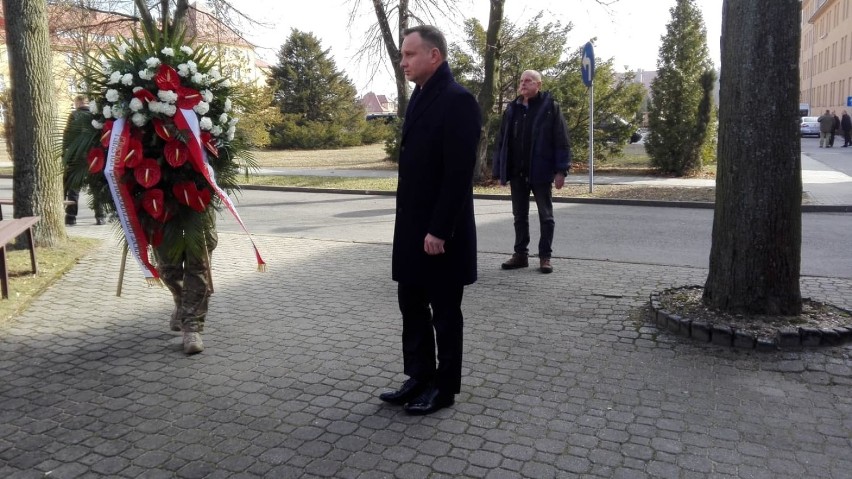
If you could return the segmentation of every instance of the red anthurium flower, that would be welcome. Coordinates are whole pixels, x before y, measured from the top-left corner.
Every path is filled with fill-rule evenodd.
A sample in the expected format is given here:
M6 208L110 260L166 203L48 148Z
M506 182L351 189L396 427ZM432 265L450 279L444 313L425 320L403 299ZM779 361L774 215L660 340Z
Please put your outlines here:
M172 125L171 123L167 123L159 118L153 118L152 121L156 134L165 141L170 141L173 137L173 131L171 127Z
M155 82L160 90L165 90L176 91L180 86L180 79L176 70L172 67L166 64L161 64L154 78Z
M164 148L164 155L167 162L174 168L178 168L186 162L189 156L188 149L184 143L178 140L172 140L167 142Z
M218 149L215 144L215 141L212 136L208 131L202 131L200 135L200 139L203 146L214 156L218 158L218 153L219 155Z
M165 195L162 189L152 188L144 192L141 198L141 204L143 209L153 218L157 220L162 221L166 214L165 201Z
M146 89L142 88L133 93L133 96L146 103L153 101L157 101L157 97L150 91Z
M108 148L111 137L112 130L114 122L114 120L106 120L103 127L101 137L101 144L104 148Z
M122 160L125 167L134 168L138 167L143 160L143 150L141 141L135 138L130 138L127 152Z
M134 170L134 175L137 182L145 188L150 188L158 183L161 178L161 170L156 160L148 158L144 158Z
M195 210L199 212L203 212L204 210L210 202L212 197L209 188L204 188L199 191L199 197L198 201L196 205L191 205Z
M176 105L182 109L190 109L197 105L202 99L201 93L194 89L186 87L179 87L177 90L178 98Z
M176 183L173 187L173 194L179 203L195 208L194 204L197 204L199 200L199 192L194 182L187 181Z
M103 149L97 146L91 148L87 156L87 163L89 172L92 174L100 173L103 169L105 164L105 153Z

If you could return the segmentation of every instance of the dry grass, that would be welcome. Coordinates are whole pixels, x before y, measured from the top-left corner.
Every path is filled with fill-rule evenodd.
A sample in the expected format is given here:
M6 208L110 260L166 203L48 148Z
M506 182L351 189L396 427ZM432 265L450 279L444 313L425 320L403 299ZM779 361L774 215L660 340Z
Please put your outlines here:
M52 248L37 248L36 256L39 273L32 276L29 251L25 249L9 251L7 255L7 262L9 274L9 299L0 299L0 325L5 324L26 309L30 303L68 271L83 257L100 244L100 240L76 237L71 237L64 245Z
M349 148L328 150L255 150L250 152L260 167L318 168L364 169L395 170L396 164L387 160L387 156L384 150L384 144L376 144Z

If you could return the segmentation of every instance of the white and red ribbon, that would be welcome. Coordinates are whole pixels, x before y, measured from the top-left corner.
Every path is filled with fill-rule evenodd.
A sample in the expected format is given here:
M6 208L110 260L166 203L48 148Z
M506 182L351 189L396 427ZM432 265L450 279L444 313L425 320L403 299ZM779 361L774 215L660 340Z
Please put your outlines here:
M200 130L198 118L194 111L190 109L179 109L174 117L175 126L180 130L190 132L187 142L189 153L189 160L194 169L204 177L210 186L226 207L232 214L248 237L254 250L259 271L266 271L266 264L262 258L256 245L247 229L230 197L216 183L215 174L208 160L200 139Z
M148 242L140 222L132 195L127 185L122 182L120 176L124 166L120 163L124 160L130 138L130 125L126 123L124 118L115 119L111 133L104 173L116 207L116 212L125 236L129 248L140 267L148 283L155 284L159 282L159 276L157 270L151 263L148 256Z

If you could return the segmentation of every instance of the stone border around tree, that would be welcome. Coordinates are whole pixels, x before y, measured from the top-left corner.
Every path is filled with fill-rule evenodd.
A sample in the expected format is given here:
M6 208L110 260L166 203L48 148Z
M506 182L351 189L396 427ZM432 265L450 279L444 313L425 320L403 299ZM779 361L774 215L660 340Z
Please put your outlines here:
M795 350L807 347L834 346L852 342L852 327L841 327L825 329L798 327L780 328L774 337L756 336L752 333L736 330L730 326L714 325L701 321L679 316L663 309L660 300L660 295L668 291L691 289L701 289L701 286L688 286L684 287L672 288L659 292L651 293L650 298L651 311L649 320L659 328L683 337L691 338L697 341L740 349L770 352L781 350Z

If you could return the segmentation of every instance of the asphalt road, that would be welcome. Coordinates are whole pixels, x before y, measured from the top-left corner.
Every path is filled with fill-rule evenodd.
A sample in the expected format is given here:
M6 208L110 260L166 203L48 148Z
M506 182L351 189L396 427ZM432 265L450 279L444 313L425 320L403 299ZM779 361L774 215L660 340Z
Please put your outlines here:
M559 203L554 206L557 224L553 250L555 268L559 257L706 268L708 264L713 214L713 210L695 209ZM242 191L238 203L239 212L253 234L277 234L300 238L376 243L391 243L394 218L394 198L389 196L373 196L313 193L254 191ZM806 213L803 218L802 275L852 278L852 255L849 248L852 214L834 213ZM476 207L479 251L511 254L514 235L509 201L477 200ZM240 231L239 225L230 217L220 217L219 228L224 231ZM532 250L535 254L538 238L537 220L532 225Z

